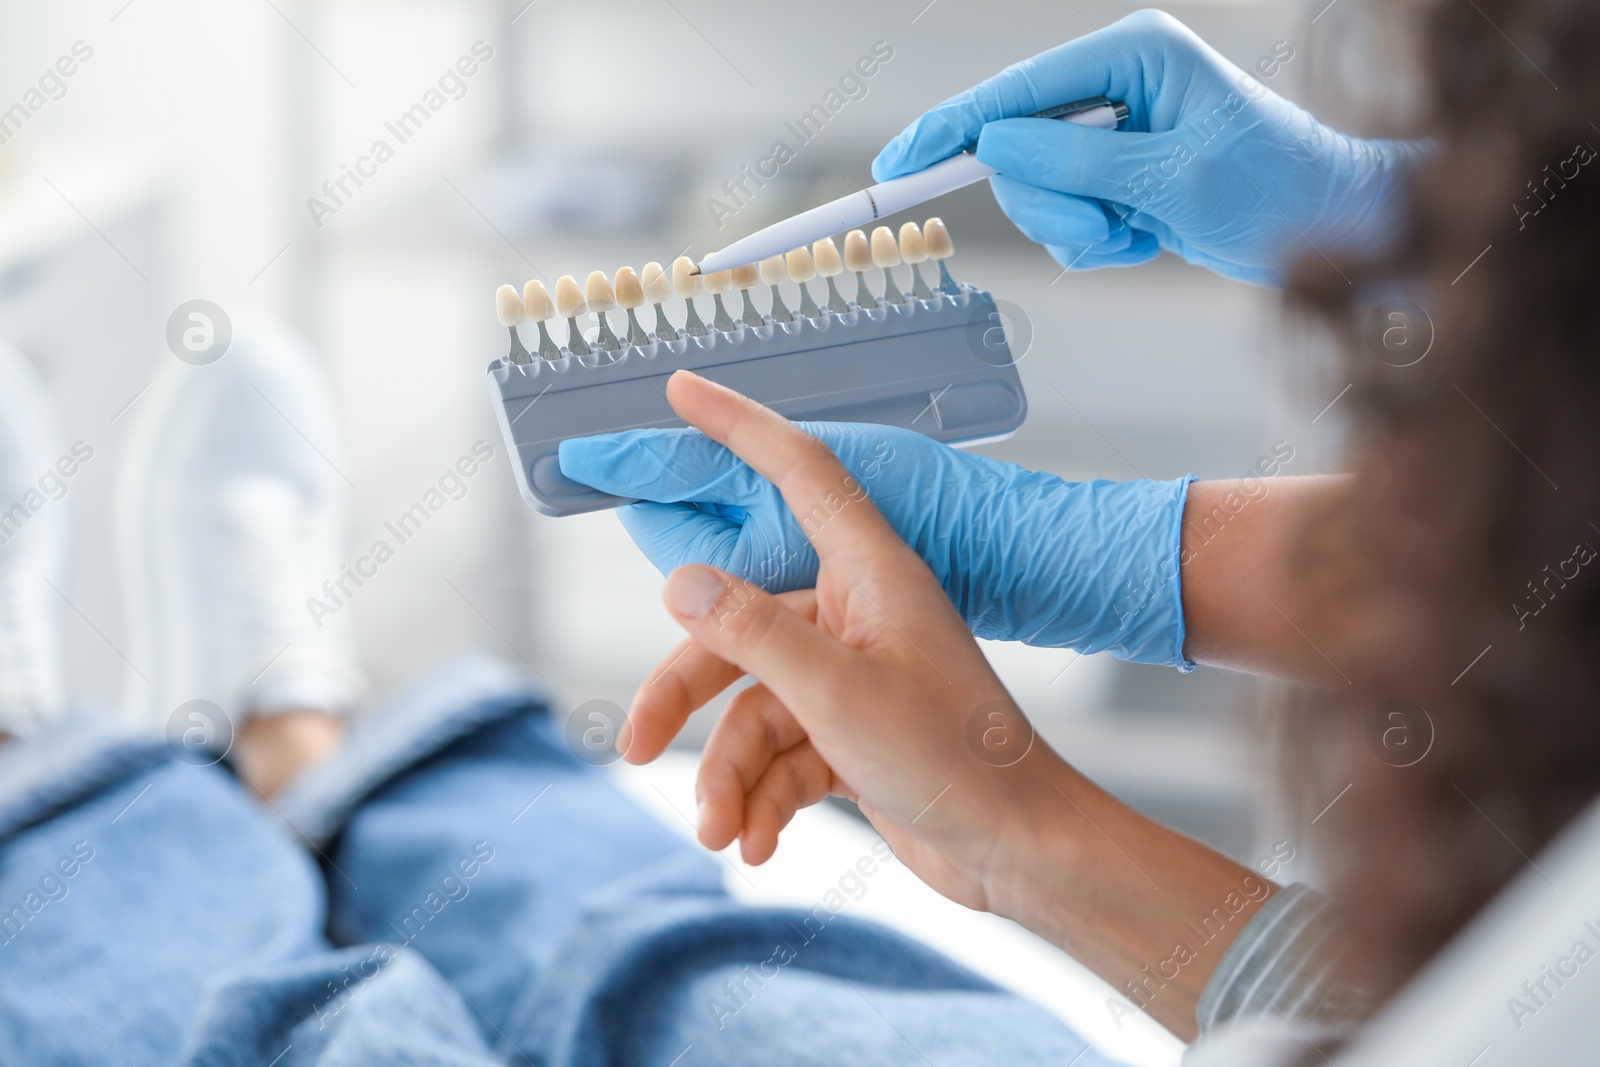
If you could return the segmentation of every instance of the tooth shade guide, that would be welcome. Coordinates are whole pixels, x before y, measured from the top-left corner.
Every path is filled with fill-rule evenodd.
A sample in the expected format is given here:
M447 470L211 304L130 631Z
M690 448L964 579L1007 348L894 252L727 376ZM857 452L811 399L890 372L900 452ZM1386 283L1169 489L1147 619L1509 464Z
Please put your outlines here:
M837 247L832 238L825 238L813 244L811 254L817 274L825 278L830 278L843 272L844 264Z
M912 277L912 296L920 300L932 300L934 296L922 274L920 265L928 260L922 232L915 221L907 221L901 227L899 233L901 259L910 266Z
M896 304L903 303L905 299L894 279L891 268L899 264L901 259L900 250L893 231L886 226L879 226L872 232L870 241L873 264L884 272L884 301Z
M922 233L915 221L906 221L899 229L899 249L901 258L908 266L927 261L928 257Z
M845 240L844 258L845 266L856 275L857 285L855 302L856 306L864 310L876 309L880 304L867 285L865 272L873 267L871 250L867 235L861 230L857 229L849 231Z
M740 292L742 299L742 307L740 321L752 328L764 325L765 321L755 307L751 294L751 289L760 282L760 268L758 264L746 264L732 269L731 276L734 287Z
M653 304L659 305L673 296L672 281L659 262L651 261L646 264L641 273L641 282L645 300Z
M583 337L575 318L584 311L583 294L575 277L571 275L564 275L557 279L554 296L557 314L566 319L568 326L567 348L573 355L584 356L591 354L591 349Z
M610 281L603 271L595 270L589 274L585 287L586 302L591 311L600 314L613 309L617 306L615 294Z
M690 299L701 294L704 290L704 277L696 273L693 261L688 256L681 256L674 260L671 273L673 289L679 298Z
M699 276L706 292L714 297L714 312L712 327L721 332L733 332L737 327L724 304L722 296L731 289L733 283L731 270L723 270Z
M867 236L861 229L851 230L845 237L844 262L848 270L860 274L874 266L871 248Z
M811 252L808 248L802 247L789 251L785 257L785 263L790 279L797 284L800 294L799 314L806 318L820 318L823 313L812 298L806 283L818 275Z
M760 282L760 269L758 264L748 264L733 269L732 273L733 283L742 296L742 309L740 319L745 325L753 328L765 325L765 320L756 308L751 295L752 288Z
M817 273L824 278L828 293L827 307L830 312L841 315L848 314L851 307L838 291L834 278L843 272L844 264L837 246L832 238L825 238L813 243L812 256Z
M764 260L759 264L759 273L762 281L770 285L770 315L776 323L789 323L793 321L793 317L783 300L779 287L780 283L787 280L789 274L785 256L776 255Z
M871 258L874 265L882 269L886 269L899 265L901 261L900 249L893 232L886 226L881 226L874 229L870 239Z
M541 281L535 279L526 283L523 292L523 302L530 319L536 323L539 336L539 356L546 360L560 359L562 354L560 348L552 339L545 324L547 320L553 317L556 311L552 298Z
M573 319L584 311L583 293L573 275L563 275L557 281L554 296L557 312L562 318Z
M617 269L614 276L614 283L617 303L626 313L628 325L626 336L627 343L637 348L649 344L649 338L638 321L635 310L644 303L644 294L642 284L638 276L630 266L624 266Z
M496 312L500 324L509 330L509 349L507 359L514 364L524 364L530 362L530 356L521 340L517 326L526 320L526 313L522 298L513 285L505 284L497 288L495 296Z
M523 290L523 303L528 317L535 322L544 322L555 315L555 306L550 295L541 281L536 279L528 281Z
M671 280L659 262L651 261L646 264L641 273L641 281L645 299L655 307L655 335L660 341L671 342L678 340L678 332L669 322L663 303L673 296Z
M688 256L679 256L674 260L671 270L672 285L677 296L685 301L685 320L683 332L692 337L706 336L708 331L699 314L693 299L704 291L704 278L696 273L693 261Z
M647 299L634 307L623 308L619 299L613 311L622 310L631 320L628 330L615 329L616 348L609 348L601 333L608 328L607 312L593 312L587 302L580 305L580 319L584 313L596 315L596 325L573 331L569 341L577 341L576 346L550 343L548 353L541 348L542 360L526 360L531 363L558 362L575 356L574 365L601 368L623 362L636 350L646 359L669 358L713 350L717 344L741 344L749 337L758 342L776 337L801 337L827 323L819 322L806 326L807 319L826 320L834 316L813 303L814 314L807 314L804 305L809 294L800 282L802 307L792 310L778 283L769 283L775 302L767 314L749 314L755 307L754 288L739 290L746 303L744 316L729 314L723 326L705 331L708 340L695 341L683 328L674 328L669 318L672 310L662 303L660 321L668 333L632 328L639 323L635 312L650 303ZM909 300L897 306L880 297L871 309L852 304L830 328L848 330L860 323L899 321L902 316L936 313L936 308L948 306L942 300L934 301L928 310ZM631 270L623 267L607 280L616 296L617 292L632 302ZM527 290L533 297L536 307L544 303L537 294L555 302L541 284L530 281ZM736 281L749 280L734 269L728 271L728 289L738 289ZM833 345L847 345L855 342L839 334ZM596 304L605 305L604 294L596 288ZM541 307L555 318L561 309ZM747 327L766 327L754 335ZM639 296L643 295L643 278L639 278ZM776 323L782 323L787 329L774 331ZM548 338L541 321L540 333ZM870 317L859 312L872 310ZM757 264L758 285L762 285Z
M505 284L496 289L495 300L497 318L502 326L513 328L527 319L526 309L521 296L513 285Z
M520 365L502 357L490 364L491 389L501 405L499 423L514 457L513 467L525 498L544 514L562 515L613 507L623 502L561 479L557 451L562 440L643 425L679 425L661 392L667 377L681 367L731 384L761 402L779 404L790 417L807 420L879 423L901 426L953 444L1005 437L1022 423L1028 403L1012 359L971 359L970 323L993 319L995 299L978 288L961 286L956 296L884 305L869 314L854 312L838 317L815 308L815 316L780 324L776 303L757 330L738 324L705 337L686 336L682 327L670 343L660 330L641 339L630 327L620 352L581 355L561 349L559 359ZM675 322L688 313L650 298L671 273L662 268L638 272L640 303L626 312L653 302ZM619 269L611 279L618 306L635 303L629 271ZM796 306L771 264L757 282ZM796 278L802 315L807 313L804 263ZM939 392L936 419L926 415L931 390ZM757 298L743 276L739 281L742 293ZM536 399L539 410L525 416Z
M936 217L927 220L923 225L923 233L924 243L928 256L935 261L941 278L940 291L946 295L955 296L961 292L961 288L950 274L945 262L954 252L953 241L942 220Z
M614 286L617 306L625 310L637 308L644 303L643 286L637 273L629 265L617 269L614 276Z
M789 251L785 257L785 265L789 278L797 283L803 284L817 276L817 270L810 250L802 247Z
M580 280L564 274L549 292L541 281L529 281L519 295L508 285L497 290L497 315L504 323L522 317L540 324L539 356L559 361L565 354L590 355L598 348L611 353L644 348L653 359L657 343L679 344L691 339L721 334L738 339L750 328L769 327L758 336L773 337L771 327L780 323L791 332L808 320L823 320L830 312L853 324L856 310L873 312L877 320L917 310L919 303L938 303L939 291L957 297L968 290L945 275L937 291L929 289L918 265L949 257L955 249L941 220L929 219L925 230L914 222L847 233L843 252L832 238L754 263L705 275L688 274L694 263L687 256L677 257L670 269L653 260L640 271L623 265L610 276L596 269ZM683 328L674 327L666 302L679 287L694 293L709 292L716 298L715 334L699 318L691 296L685 299ZM552 342L542 323L558 315L568 318L569 334L566 347ZM843 301L832 279L848 268L857 275L856 301ZM815 303L806 282L821 274L828 279L829 303L826 310ZM902 263L910 265L913 283L910 293L900 290L892 269ZM655 305L655 330L644 329L636 312L647 304ZM771 290L766 314L758 310L753 290L763 284ZM735 318L723 297L737 288L744 307ZM798 289L798 308L793 310L781 287L784 281L793 281ZM617 331L606 315L617 309L627 314L626 330ZM885 278L879 294L866 278L867 269L881 270ZM575 322L589 312L595 316L595 326L582 331ZM515 342L510 360L520 361ZM818 269L820 264L835 273L826 274ZM625 358L615 353L608 363ZM698 351L673 347L672 352Z
M620 341L612 330L606 318L606 312L616 307L616 299L611 283L603 271L596 270L590 273L585 284L586 304L597 320L598 327L596 342L602 350L613 352L621 347Z

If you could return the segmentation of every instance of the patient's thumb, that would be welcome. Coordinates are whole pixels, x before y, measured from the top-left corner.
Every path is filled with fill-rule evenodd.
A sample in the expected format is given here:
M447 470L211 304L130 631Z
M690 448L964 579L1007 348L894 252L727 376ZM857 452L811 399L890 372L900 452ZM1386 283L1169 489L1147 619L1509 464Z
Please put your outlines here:
M803 721L807 711L825 712L822 681L850 668L850 651L758 586L706 565L687 565L670 574L662 596L669 611L697 643L765 683Z

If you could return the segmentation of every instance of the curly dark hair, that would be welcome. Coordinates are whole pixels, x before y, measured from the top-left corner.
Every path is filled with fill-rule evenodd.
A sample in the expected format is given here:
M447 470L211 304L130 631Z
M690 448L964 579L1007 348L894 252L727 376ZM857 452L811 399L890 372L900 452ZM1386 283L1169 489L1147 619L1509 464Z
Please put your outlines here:
M1301 560L1327 605L1307 632L1370 701L1346 700L1299 750L1332 786L1353 784L1330 818L1339 839L1327 857L1330 889L1347 904L1357 945L1349 964L1380 998L1394 992L1600 791L1600 422L1600 297L1593 272L1600 255L1600 151L1600 8L1590 0L1439 0L1415 7L1430 97L1428 129L1438 148L1410 182L1408 219L1393 248L1379 256L1336 265L1311 255L1294 272L1291 298L1341 333L1352 423L1350 489L1305 532ZM1371 717L1389 716L1381 699L1406 701L1414 746L1433 738L1425 756L1406 767L1383 751ZM1386 341L1412 345L1401 360Z

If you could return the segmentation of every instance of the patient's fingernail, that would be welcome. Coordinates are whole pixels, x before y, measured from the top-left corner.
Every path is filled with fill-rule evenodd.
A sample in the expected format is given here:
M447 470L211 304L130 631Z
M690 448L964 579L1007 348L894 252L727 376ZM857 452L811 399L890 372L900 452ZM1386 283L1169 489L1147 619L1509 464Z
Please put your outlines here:
M667 605L675 614L692 619L702 618L709 613L726 590L725 582L718 572L705 566L688 566L680 568L669 577L664 594Z

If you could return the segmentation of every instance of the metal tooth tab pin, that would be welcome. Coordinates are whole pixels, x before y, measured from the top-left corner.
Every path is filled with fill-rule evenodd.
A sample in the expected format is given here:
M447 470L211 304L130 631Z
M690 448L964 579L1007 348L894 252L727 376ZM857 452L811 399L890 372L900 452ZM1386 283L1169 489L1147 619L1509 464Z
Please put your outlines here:
M929 258L935 261L941 277L940 291L952 296L960 295L960 287L949 274L945 261L954 254L953 241L944 223L939 218L930 218L923 225L924 247Z
M702 276L695 271L693 261L686 256L680 256L673 262L672 273L673 289L678 297L686 302L686 319L683 332L692 337L706 337L707 329L696 309L693 298L701 293L704 287Z
M920 264L929 260L922 232L915 221L908 221L902 224L899 233L901 259L910 266L912 277L912 297L921 300L930 300L934 297L922 275Z
M561 358L561 351L549 334L545 323L556 314L556 309L554 303L542 282L531 279L525 286L523 292L523 300L529 319L536 323L539 335L539 356L547 361Z
M714 301L714 315L712 325L716 330L726 333L731 333L738 329L723 303L723 294L732 289L733 285L732 270L724 270L701 276L701 280L706 292L712 294Z
M903 303L905 298L894 281L892 268L901 262L902 256L894 234L887 226L879 226L873 230L870 240L872 263L884 272L884 288L883 299L887 302L895 304Z
M644 266L641 276L642 286L646 300L653 304L655 315L655 335L660 341L669 342L678 340L678 333L668 319L662 304L672 296L671 282L660 263L652 261Z
M811 252L816 271L826 282L828 294L827 306L830 311L842 315L850 312L850 307L838 291L833 279L844 271L844 265L837 246L831 238L825 238L814 243Z
M566 319L568 324L568 334L567 347L573 355L582 356L591 355L592 351L583 337L575 319L585 311L583 295L575 278L570 275L563 275L557 281L554 296L557 313Z
M641 280L630 265L617 268L615 275L615 293L617 305L626 312L628 325L626 339L628 344L637 347L641 347L649 343L649 338L638 321L635 310L646 301Z
M586 304L597 320L599 328L596 341L603 351L614 352L621 348L621 343L609 325L605 313L616 308L617 302L611 283L603 271L595 270L590 273L586 280L585 288Z
M816 277L817 273L809 248L801 247L788 252L785 257L785 263L790 280L797 284L800 296L799 314L805 318L814 319L822 317L823 312L816 304L806 283Z
M846 236L844 254L845 266L857 276L856 306L864 310L876 309L879 305L879 301L873 294L867 284L865 273L874 266L872 252L867 236L862 230L857 229L849 231Z
M530 362L531 358L520 338L517 328L527 317L524 305L514 286L506 284L499 287L496 292L496 311L499 322L508 329L510 337L510 350L507 358L511 363L524 364Z
M784 255L776 255L762 261L759 266L760 279L770 286L770 315L775 323L789 323L794 320L783 299L779 288L779 284L787 280L789 275L786 261Z
M765 325L765 320L756 308L751 295L751 289L760 282L760 269L758 264L749 264L733 269L732 273L734 285L740 291L742 298L742 307L741 320L746 326L757 327Z

